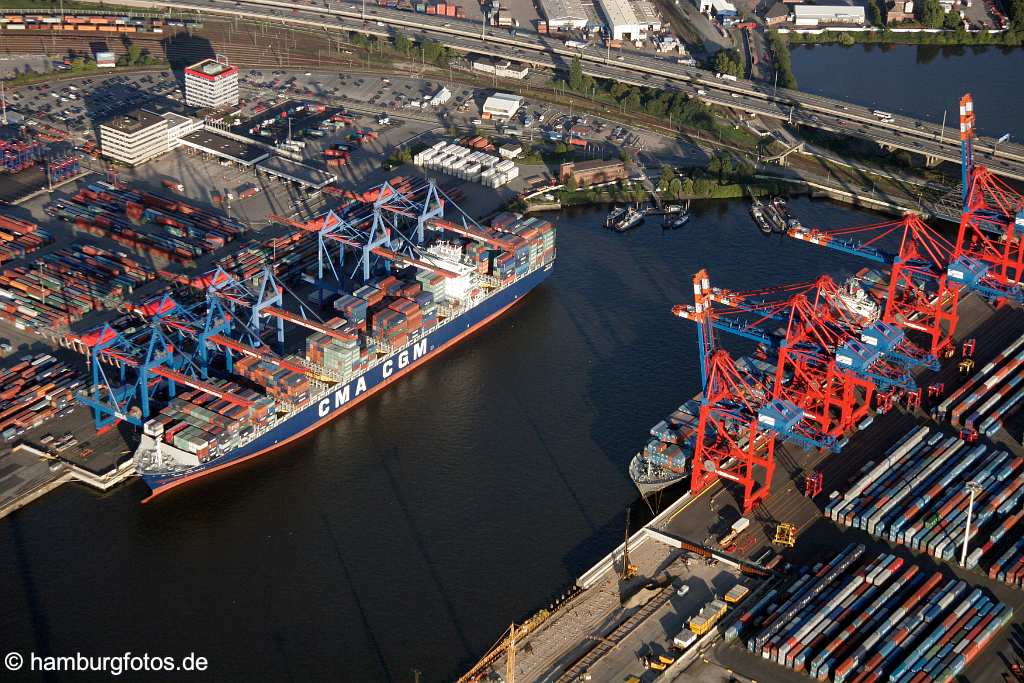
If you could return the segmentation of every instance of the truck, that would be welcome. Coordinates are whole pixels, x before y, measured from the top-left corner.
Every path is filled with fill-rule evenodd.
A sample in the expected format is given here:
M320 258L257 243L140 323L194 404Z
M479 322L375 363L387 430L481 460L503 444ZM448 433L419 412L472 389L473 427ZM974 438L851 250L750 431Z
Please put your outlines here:
M750 523L749 518L742 517L732 524L729 532L719 540L719 544L723 549L731 545L739 535L749 527Z
M250 198L258 194L261 190L258 186L254 185L248 185L239 189L239 199L245 199Z
M715 77L721 80L738 81L737 77L733 75L719 72L715 74Z
M183 192L184 188L183 184L177 180L173 179L164 179L161 181L163 186L171 190L178 192Z
M565 40L564 43L565 47L570 48L579 49L583 49L587 47L587 43L581 41L571 40Z
M689 629L685 629L673 638L673 645L679 649L684 651L695 643L699 637Z

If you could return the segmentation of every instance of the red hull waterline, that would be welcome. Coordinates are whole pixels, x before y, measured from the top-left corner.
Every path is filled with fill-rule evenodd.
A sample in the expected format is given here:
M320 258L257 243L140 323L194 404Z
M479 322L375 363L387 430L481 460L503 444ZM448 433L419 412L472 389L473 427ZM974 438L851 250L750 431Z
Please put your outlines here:
M403 377L415 368L439 355L454 344L481 329L527 297L521 297L440 346L436 351L412 363L389 378L351 401L336 413L335 417L348 411L391 383ZM236 460L183 477L167 485L153 491L141 503L145 504L177 487L214 473L278 450L291 443L325 426L328 422L314 424L275 445Z

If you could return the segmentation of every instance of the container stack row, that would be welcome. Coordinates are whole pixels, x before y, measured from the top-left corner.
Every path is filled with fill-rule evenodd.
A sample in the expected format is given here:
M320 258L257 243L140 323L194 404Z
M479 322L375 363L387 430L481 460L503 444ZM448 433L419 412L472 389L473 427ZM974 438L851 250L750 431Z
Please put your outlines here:
M53 242L53 238L48 232L40 228L34 223L0 213L0 263L4 263L24 256Z
M23 171L35 165L42 156L42 146L37 142L18 139L0 139L0 171L13 174Z
M414 155L414 164L424 168L440 171L448 175L472 182L477 182L489 187L495 188L503 186L519 175L519 169L512 160L503 160L497 156L465 146L442 141Z
M247 407L197 391L190 391L180 394L169 402L154 419L162 425L162 440L168 444L197 456L202 463L237 447L240 441L248 438L254 430L267 427L275 416L272 399L228 381L215 379L208 381L222 390L252 402L252 406Z
M104 307L111 308L122 302L139 286L155 277L153 273L127 254L89 245L76 245L44 255L29 265L6 269L0 276L0 320L14 324L17 328L36 332L65 330L71 323L79 320L91 311Z
M43 30L64 31L126 33L144 32L163 33L166 26L188 26L192 28L202 28L202 22L187 19L177 20L169 20L145 17L134 17L123 15L101 15L89 16L61 15L6 14L0 16L0 29L8 30L37 31Z
M873 535L946 561L961 560L969 515L971 520L965 564L970 568L986 566L990 577L1018 586L1024 582L1024 545L1019 542L1024 526L1024 459L1000 449L981 444L972 447L960 439L922 426L910 431L884 454L880 462L866 469L845 494L835 494L826 507L825 514L841 525L862 529Z
M124 245L160 258L190 265L195 258L220 248L245 232L245 226L237 220L199 208L178 200L169 200L143 191L121 188L105 182L96 182L80 190L68 200L60 199L47 204L46 210L49 215L74 223L77 228L90 233L108 237ZM148 223L148 230L139 228Z
M422 2L410 0L377 0L377 6L433 15L460 18L466 18L465 9L461 5L433 2Z
M507 225L495 225L492 221L492 226L499 228L526 240L529 250L529 269L533 270L554 260L555 256L556 228L552 222L536 217L525 217Z
M994 359L983 367L965 384L954 392L935 409L937 419L948 419L951 424L960 428L993 437L1003 429L1004 422L1024 404L1024 335L1021 335Z
M234 372L239 375L262 387L266 394L280 403L292 406L304 405L309 399L311 387L309 380L306 375L251 356L247 356L238 360L234 364Z
M25 357L16 364L0 371L0 433L5 441L12 441L29 429L39 426L73 404L75 390L84 385L84 379L62 362L47 354Z
M730 626L725 638L742 638L748 650L782 666L805 673L818 680L839 683L868 683L885 680L895 683L952 682L1012 619L1013 610L979 588L972 588L966 582L923 569L892 554L867 553L865 546L851 544L827 561L789 574L787 583L768 592Z

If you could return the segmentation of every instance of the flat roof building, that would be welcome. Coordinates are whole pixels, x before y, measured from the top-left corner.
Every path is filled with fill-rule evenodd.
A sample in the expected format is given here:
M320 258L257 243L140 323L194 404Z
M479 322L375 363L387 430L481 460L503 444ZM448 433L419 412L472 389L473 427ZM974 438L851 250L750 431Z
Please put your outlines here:
M520 80L525 79L529 72L529 67L525 64L508 60L482 56L474 56L472 59L472 68L477 71L489 74L493 74L502 78L511 78Z
M206 59L184 69L186 103L191 106L205 108L218 108L237 105L239 101L238 80L238 69L230 64L223 55L217 55L216 59Z
M822 24L838 24L862 26L866 23L864 6L842 5L797 5L793 7L794 23L797 27L815 27Z
M547 21L548 28L555 31L564 30L581 29L586 28L589 20L580 0L540 0L540 9Z
M169 150L168 141L168 121L162 116L143 110L138 110L114 117L103 122L99 126L101 154L110 159L132 166L136 166L165 153Z
M642 39L648 31L659 31L661 27L661 22L657 12L653 5L646 0L598 0L599 6L614 40L633 40Z
M208 127L193 132L181 138L179 143L200 153L231 161L246 166L251 166L268 158L271 154L265 148L244 140L241 136L225 133Z
M482 109L483 113L489 114L493 117L506 120L513 117L522 105L523 97L505 93L497 93L487 98Z

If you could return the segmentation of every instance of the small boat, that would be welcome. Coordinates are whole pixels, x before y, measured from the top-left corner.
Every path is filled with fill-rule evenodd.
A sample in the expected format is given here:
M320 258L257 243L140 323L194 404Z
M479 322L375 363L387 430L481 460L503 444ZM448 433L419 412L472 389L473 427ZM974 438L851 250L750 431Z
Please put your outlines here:
M689 221L690 217L689 213L686 212L675 215L667 214L663 223L663 228L668 229L676 229L681 227Z
M643 221L645 214L643 211L631 207L625 210L625 214L617 221L611 225L612 229L618 232L625 232L631 229Z
M664 214L672 214L679 213L683 212L685 207L681 205L677 204L671 204L663 207Z
M623 207L615 207L607 214L605 222L605 227L610 228L614 226L625 214L627 210Z
M759 200L755 199L754 200L750 210L752 216L760 231L765 234L772 234L772 227L765 215L764 206Z

